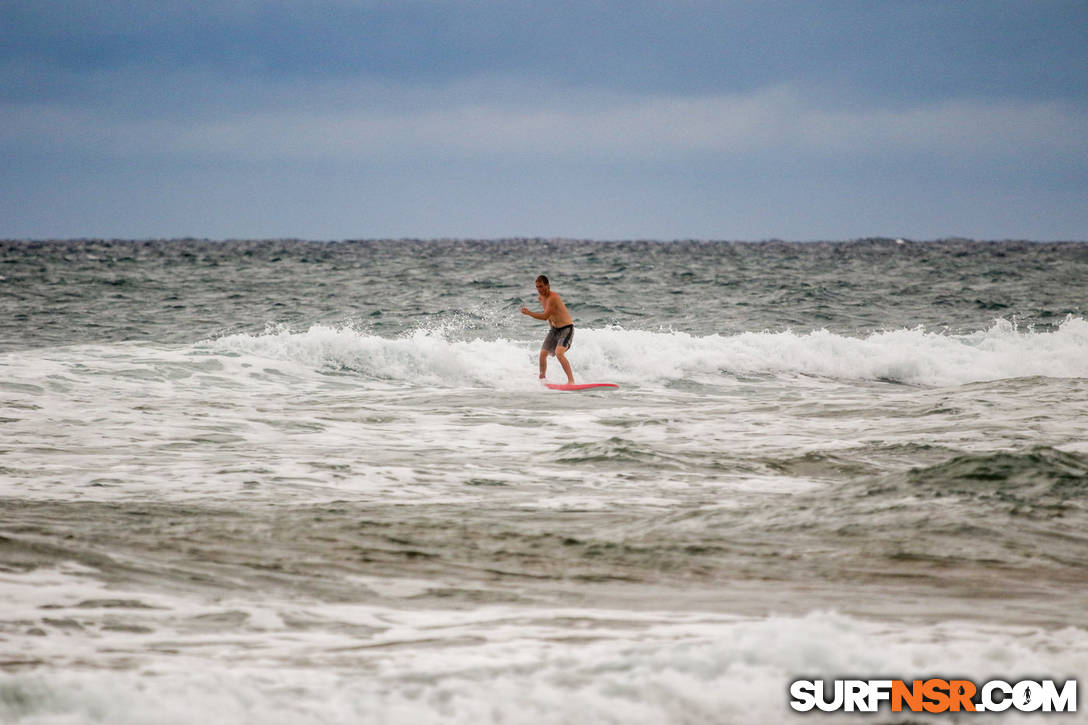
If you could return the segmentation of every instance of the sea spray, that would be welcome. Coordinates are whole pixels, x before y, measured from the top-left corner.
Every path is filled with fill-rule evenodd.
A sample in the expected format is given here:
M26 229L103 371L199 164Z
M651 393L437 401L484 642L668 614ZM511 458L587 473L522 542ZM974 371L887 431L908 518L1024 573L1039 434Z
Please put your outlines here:
M921 327L878 332L854 337L822 330L800 333L791 331L699 336L681 331L646 331L619 327L579 328L570 356L579 379L612 379L632 384L654 385L684 379L711 381L720 376L755 375L809 375L841 380L883 381L928 386L949 386L985 381L1036 376L1062 378L1088 377L1088 321L1071 315L1053 332L1034 332L999 318L987 329L965 334L927 331ZM513 379L534 377L537 345L532 339L511 340L500 337L463 339L464 326L422 327L390 339L352 326L313 325L301 333L279 328L260 335L234 334L203 343L208 350L298 363L320 372L349 372L373 379L423 385L508 387Z

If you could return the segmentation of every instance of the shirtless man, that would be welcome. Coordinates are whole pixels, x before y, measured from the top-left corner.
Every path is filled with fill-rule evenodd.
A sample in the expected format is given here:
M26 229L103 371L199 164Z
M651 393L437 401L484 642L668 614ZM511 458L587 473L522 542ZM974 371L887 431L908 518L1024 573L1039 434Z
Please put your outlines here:
M543 312L533 312L525 307L521 307L521 313L539 320L547 320L551 326L540 352L539 364L541 380L545 379L548 355L553 353L559 361L567 377L568 384L575 384L570 364L565 355L572 342L574 327L572 317L559 294L550 290L550 284L547 276L541 275L535 280L538 297L543 306Z

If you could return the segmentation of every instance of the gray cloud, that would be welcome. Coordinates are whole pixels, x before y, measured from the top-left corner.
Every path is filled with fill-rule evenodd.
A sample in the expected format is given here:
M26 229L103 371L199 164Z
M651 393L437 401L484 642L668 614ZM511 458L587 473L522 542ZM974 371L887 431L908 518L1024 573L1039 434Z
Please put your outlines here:
M733 155L771 154L891 156L904 153L953 154L962 159L994 157L1084 154L1088 149L1088 112L1054 102L964 100L927 103L894 110L826 107L788 85L745 94L694 96L639 96L530 88L482 97L480 85L466 84L425 94L368 85L340 84L292 94L281 88L254 108L228 108L225 99L217 114L137 118L108 109L25 103L0 107L0 140L12 146L30 145L77 153L174 156L197 155L246 159L313 161L349 158L378 158L417 154L448 156L513 156L528 158L666 159L692 154Z
M1088 225L1088 85L1085 81L1087 4L1071 0L1026 3L1010 0L827 2L511 2L423 0L298 3L263 0L146 3L72 0L0 4L0 234L277 236L579 234L595 236L843 237L868 235L1082 237Z

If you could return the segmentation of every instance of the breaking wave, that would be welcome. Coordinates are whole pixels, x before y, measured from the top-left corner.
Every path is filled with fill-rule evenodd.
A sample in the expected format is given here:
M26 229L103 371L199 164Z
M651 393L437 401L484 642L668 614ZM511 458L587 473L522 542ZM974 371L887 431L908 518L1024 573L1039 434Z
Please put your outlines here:
M724 375L803 375L845 380L885 381L924 386L949 386L1004 379L1033 377L1088 378L1088 321L1071 315L1053 332L1026 331L1001 318L987 329L965 334L936 333L922 328L890 330L857 337L820 330L803 333L788 331L699 336L680 331L629 330L617 326L578 329L570 354L577 378L651 384L680 380L710 382ZM280 329L258 334L233 334L201 344L216 353L253 356L297 363L322 372L352 373L379 380L446 386L508 387L515 381L534 381L538 341L481 337L462 340L464 331L448 328L420 329L392 339L348 326L315 325L302 332ZM552 363L553 375L559 375L558 366Z

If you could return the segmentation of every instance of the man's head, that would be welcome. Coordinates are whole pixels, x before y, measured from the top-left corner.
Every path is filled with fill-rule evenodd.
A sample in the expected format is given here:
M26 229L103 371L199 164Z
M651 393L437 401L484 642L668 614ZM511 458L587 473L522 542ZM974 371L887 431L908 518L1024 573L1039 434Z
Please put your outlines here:
M544 275L540 275L536 280L536 287L539 293L545 293L549 291L550 285L548 278Z

